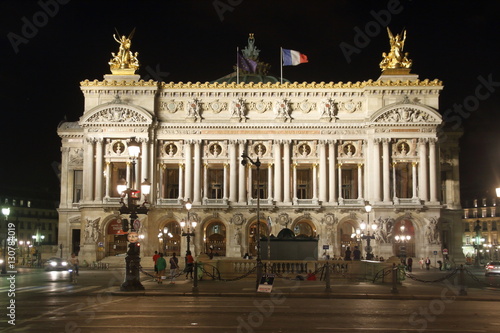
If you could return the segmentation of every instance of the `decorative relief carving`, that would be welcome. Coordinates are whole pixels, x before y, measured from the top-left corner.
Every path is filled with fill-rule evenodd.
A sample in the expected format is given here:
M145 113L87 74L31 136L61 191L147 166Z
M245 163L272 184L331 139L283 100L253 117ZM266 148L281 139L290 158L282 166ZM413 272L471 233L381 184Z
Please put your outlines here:
M304 113L308 113L312 110L310 109L316 108L316 103L312 102L311 102L306 99L306 100L303 101L298 103L298 108Z
M104 109L100 111L88 118L87 122L92 123L107 123L111 122L116 123L128 123L141 122L143 123L149 120L137 112L126 107L120 106L115 106Z
M254 110L260 113L262 113L271 108L271 102L265 102L264 100L260 100L255 102L250 103L250 106L251 110Z
M200 114L201 110L201 103L199 99L194 98L186 103L186 110L188 120L189 118L193 120L194 121L202 119Z
M161 101L160 104L160 111L167 111L171 113L174 113L183 108L183 102L181 101L177 102L174 100L171 100L167 101Z
M290 100L284 98L277 101L276 102L273 109L277 119L284 121L290 120L292 119L290 115L291 111L290 102Z
M361 109L361 103L360 101L356 102L355 101L351 99L352 100L343 101L338 103L340 108L344 111L349 112L347 113L352 113Z
M319 112L322 119L326 119L330 121L335 118L337 111L338 111L334 100L330 98L327 99L323 100L322 100L318 109L318 113Z
M245 112L245 101L243 98L239 98L236 100L232 100L230 110L231 114L231 118L236 119L240 120L238 121L244 120L246 119Z
M378 117L374 122L383 123L399 123L403 122L410 123L418 123L437 122L437 119L426 112L408 107L400 107L402 108L393 109L386 112Z
M170 142L165 142L162 148L161 152L161 156L164 157L174 157L180 155L181 150L179 148L175 142L169 141Z
M246 222L246 220L242 213L236 213L238 214L234 214L230 221L234 224L239 226Z
M217 99L213 101L208 103L208 108L213 111L212 112L217 114L223 111L227 110L227 104L226 102L222 102Z
M84 152L83 148L70 148L69 157L69 165L74 166L79 166L83 165L83 156Z

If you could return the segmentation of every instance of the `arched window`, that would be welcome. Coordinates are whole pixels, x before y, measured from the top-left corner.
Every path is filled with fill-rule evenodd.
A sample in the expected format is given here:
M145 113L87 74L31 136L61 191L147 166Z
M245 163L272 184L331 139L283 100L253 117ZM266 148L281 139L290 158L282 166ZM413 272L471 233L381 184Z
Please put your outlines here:
M256 257L257 253L257 225L256 221L250 225L248 234L249 238L248 242L249 246L248 252L251 256ZM265 237L267 237L267 224L262 220L260 220L260 238Z
M205 250L209 255L211 254L214 256L226 256L226 227L222 222L218 221L213 221L208 224L205 230Z
M165 256L171 256L174 252L178 255L180 254L181 236L181 229L179 223L176 221L170 221L165 224L159 231L159 252L164 253Z
M293 229L294 233L296 237L315 237L316 235L316 230L313 225L312 222L308 221L301 221L297 223L296 223Z

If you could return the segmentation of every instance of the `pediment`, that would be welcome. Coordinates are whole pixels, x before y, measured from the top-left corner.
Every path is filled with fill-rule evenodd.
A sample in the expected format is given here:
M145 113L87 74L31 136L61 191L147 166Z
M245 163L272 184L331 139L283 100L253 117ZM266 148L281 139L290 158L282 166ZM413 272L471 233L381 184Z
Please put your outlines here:
M152 116L144 109L140 107L128 104L118 103L120 104L106 103L108 104L98 106L91 110L81 117L79 123L82 127L101 126L105 125L116 126L149 126L153 120Z
M434 124L438 125L442 123L442 117L436 110L428 106L422 104L404 103L394 103L383 108L374 113L371 120L373 123L398 125L405 124L421 124L423 125Z

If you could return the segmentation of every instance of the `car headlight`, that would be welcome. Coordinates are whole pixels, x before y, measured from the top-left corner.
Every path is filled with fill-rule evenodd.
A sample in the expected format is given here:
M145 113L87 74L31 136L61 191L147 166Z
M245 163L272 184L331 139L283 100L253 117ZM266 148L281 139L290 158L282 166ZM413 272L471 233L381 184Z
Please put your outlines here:
M69 264L65 261L64 260L61 264L63 265L61 266L66 266Z
M57 264L55 261L51 261L50 264L53 268L54 267L58 265Z

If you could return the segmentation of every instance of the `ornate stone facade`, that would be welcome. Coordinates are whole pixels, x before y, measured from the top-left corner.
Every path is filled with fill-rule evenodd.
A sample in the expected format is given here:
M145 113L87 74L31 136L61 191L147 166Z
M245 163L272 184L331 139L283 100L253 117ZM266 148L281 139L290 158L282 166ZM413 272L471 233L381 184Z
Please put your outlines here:
M414 257L428 257L446 246L452 259L462 261L458 166L458 137L448 135L446 141L438 140L442 118L438 111L441 82L437 80L419 80L415 74L404 74L395 79L382 76L377 80L351 83L160 83L140 80L138 76L107 75L104 81L83 81L80 86L86 101L80 121L60 124L57 132L62 139L62 169L59 240L68 249L75 242L73 229L81 229L82 258L92 261L123 253L123 236L120 231L119 198L115 187L120 178L142 180L146 178L152 183L149 214L140 216L143 256L151 256L155 250L185 254L187 241L181 236L179 222L188 217L183 202L189 198L193 204L189 218L199 221L190 245L194 253L216 251L220 256L241 257L245 252L255 253L256 198L260 198L262 234L267 234L268 220L274 235L287 226L297 234L319 238L318 256L323 253L323 246L327 245L330 256L342 256L347 246L364 245L351 236L363 221L378 225L372 244L374 255L386 257L402 254L402 244L396 243L394 238L403 224L412 237L403 252ZM133 136L141 144L141 154L133 169L125 147ZM260 175L254 167L240 164L242 152L261 162ZM172 236L160 237L157 233L167 227ZM364 209L366 201L374 207L368 216ZM441 150L447 150L448 161L441 161Z

